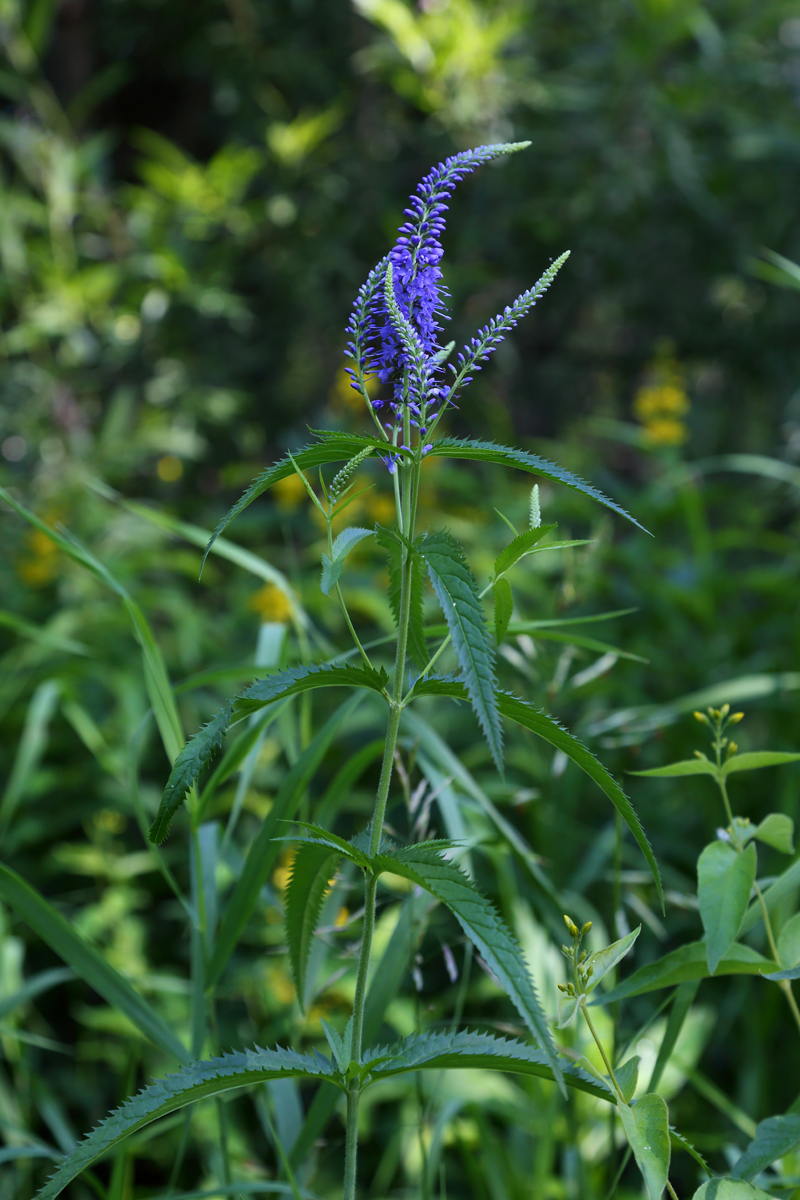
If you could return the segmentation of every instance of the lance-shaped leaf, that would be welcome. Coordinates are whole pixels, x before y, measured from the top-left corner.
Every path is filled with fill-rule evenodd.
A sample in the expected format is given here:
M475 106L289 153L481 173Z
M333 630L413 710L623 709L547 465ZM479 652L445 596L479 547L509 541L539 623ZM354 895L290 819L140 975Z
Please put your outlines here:
M234 1089L257 1085L272 1079L303 1077L338 1081L337 1073L328 1059L318 1054L302 1054L289 1049L262 1050L258 1047L191 1064L180 1071L150 1085L128 1100L95 1128L64 1161L37 1195L36 1200L53 1200L82 1172L131 1135L159 1118L200 1100L221 1095Z
M488 442L453 438L443 438L434 443L430 454L439 456L476 461L482 461L519 469L548 479L580 492L606 506L642 529L641 525L619 505L590 484L563 468L528 452Z
M190 739L179 753L174 763L155 818L149 831L149 839L155 845L161 844L167 837L172 820L182 804L187 793L203 772L214 755L221 747L223 738L231 722L232 703L228 702L220 711Z
M349 665L320 664L287 669L253 684L242 692L233 702L233 718L238 719L287 697L316 688L341 686L366 689L381 693L386 685L388 677L384 671L379 672L368 668Z
M629 799L606 769L585 746L552 718L521 700L504 692L497 692L497 703L500 714L512 720L536 734L564 753L600 787L626 822L648 863L663 907L663 894L659 870L650 844ZM435 695L447 695L457 699L465 699L464 687L456 679L432 676L419 681L414 690L414 696Z
M162 1018L116 969L43 897L13 870L0 863L0 898L24 920L42 940L112 1007L126 1016L146 1038L170 1057L185 1063L189 1057L185 1048Z
M353 548L362 540L372 535L373 530L357 527L348 527L340 532L332 544L332 556L322 553L322 566L321 589L325 595L328 595L341 576L346 558Z
M800 1115L789 1113L768 1118L758 1124L755 1137L744 1153L735 1164L732 1172L733 1178L749 1181L774 1162L793 1151L800 1143Z
M683 946L634 972L629 978L607 993L594 993L592 1004L606 1004L659 989L709 977L706 941L698 941ZM766 969L774 968L775 964L747 945L734 944L717 966L714 977L742 974L757 975Z
M694 1194L691 1200L773 1200L768 1194L748 1182L727 1178L718 1177L706 1181Z
M628 773L635 776L657 778L671 778L700 775L718 776L719 770L716 764L703 757L680 761L660 767L641 771L633 771Z
M341 858L341 851L313 842L302 843L297 849L284 899L286 928L290 959L301 1010L305 1009L306 970L316 928L320 918L325 897L330 888L331 878Z
M371 1079L376 1081L411 1071L449 1069L491 1069L555 1080L553 1068L548 1056L541 1051L517 1041L471 1032L453 1033L436 1033L414 1035L395 1045L374 1047L364 1055L364 1066L375 1063L371 1071ZM567 1059L559 1058L560 1075L566 1085L612 1103L615 1099L608 1085Z
M304 470L350 459L357 454L371 446L375 455L382 451L386 443L376 438L359 435L311 430L319 440L293 453L291 460L288 455L259 475L226 514L213 531L203 556L201 571L210 550L216 540L229 524L256 499L276 483L294 474L297 469Z
M755 848L752 843L739 853L728 842L716 841L705 848L698 859L698 894L701 918L706 935L709 972L713 974L737 937L748 905L756 873L757 858Z
M426 642L423 618L425 567L415 547L403 539L396 531L376 526L375 535L377 543L388 553L389 583L388 596L395 624L399 626L402 577L403 551L404 545L411 557L410 570L410 592L408 642L408 651L419 669L423 669L430 657Z
M763 902L769 914L786 898L793 895L796 888L800 887L800 858L793 863L767 888L763 892ZM763 907L757 898L752 903L745 916L740 932L743 936L759 924L763 919Z
M527 530L518 535L502 550L495 560L494 569L495 579L501 576L508 570L522 557L546 534L556 528L555 524L541 525Z
M592 973L586 988L588 993L594 990L599 982L625 957L633 946L641 931L641 925L624 937L603 949L589 955L584 964L584 969L592 968Z
M639 1099L634 1105L620 1104L618 1110L624 1131L646 1185L649 1200L659 1200L667 1183L671 1148L667 1105L661 1095L647 1094Z
M373 861L374 870L391 872L406 878L426 890L449 908L471 940L539 1043L557 1077L561 1082L561 1069L546 1020L540 1006L535 988L520 948L492 904L479 892L459 868L433 851L411 846L392 853L378 855Z
M727 776L733 773L758 769L800 761L800 753L757 751L736 754L727 760L722 768L723 775Z
M505 639L513 612L514 599L511 584L506 578L502 577L495 582L493 589L494 597L495 636L499 646Z
M486 624L476 584L458 543L448 533L440 532L424 538L419 544L419 551L426 564L431 582L445 616L468 695L498 770L503 771L502 732L497 705L494 647Z
M224 912L206 974L206 987L211 988L217 982L257 903L259 895L273 867L282 844L280 837L281 823L294 817L303 795L338 731L354 712L363 697L357 694L342 705L325 723L287 773L279 788L272 805L249 849Z

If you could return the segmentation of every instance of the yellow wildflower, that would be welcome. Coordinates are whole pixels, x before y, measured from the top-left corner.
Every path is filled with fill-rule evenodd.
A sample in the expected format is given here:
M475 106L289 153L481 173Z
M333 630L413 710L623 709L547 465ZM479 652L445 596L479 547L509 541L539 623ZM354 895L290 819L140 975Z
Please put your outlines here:
M277 482L272 489L278 506L287 509L295 509L308 497L304 484L297 474L293 474Z
M365 405L363 398L351 385L351 380L343 366L338 373L330 393L330 398L332 405L335 409L344 409L360 413L364 411ZM376 395L380 385L379 376L370 376L365 379L368 395L372 398Z
M259 615L264 622L288 622L292 613L292 604L285 592L274 584L267 583L249 598L248 607Z

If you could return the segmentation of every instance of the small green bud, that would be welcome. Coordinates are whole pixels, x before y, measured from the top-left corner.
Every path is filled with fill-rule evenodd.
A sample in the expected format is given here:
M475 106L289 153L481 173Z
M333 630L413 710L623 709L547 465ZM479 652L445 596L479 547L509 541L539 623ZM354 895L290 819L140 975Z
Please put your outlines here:
M694 750L693 753L695 758L704 761L708 761L707 756L702 752L698 750Z
M728 724L738 724L745 716L744 712L738 712L733 714L729 717Z
M720 717L723 719L727 717L730 712L730 704L725 703L720 711Z
M593 975L594 969L594 965L590 964L586 972L586 978L589 979Z
M559 991L563 993L566 993L568 989L566 985L562 983L558 983L557 986Z
M709 725L709 721L707 716L703 713L696 710L693 714L694 718L701 724Z
M585 936L590 931L592 927L592 922L590 921L585 922L580 931L581 937Z
M577 938L580 936L580 932L577 926L574 922L568 915L564 914L563 916L564 922L568 931L573 938Z
M726 757L729 758L733 756L737 753L738 749L737 743L730 741L727 746Z

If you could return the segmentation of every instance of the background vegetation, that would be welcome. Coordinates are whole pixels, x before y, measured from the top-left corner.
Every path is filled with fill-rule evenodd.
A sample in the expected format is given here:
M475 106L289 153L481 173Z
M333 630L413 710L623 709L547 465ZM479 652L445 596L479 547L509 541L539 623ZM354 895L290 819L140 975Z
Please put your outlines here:
M255 556L212 559L198 584L199 544L249 479L323 422L364 429L342 370L343 329L353 294L399 224L402 200L433 161L477 142L529 137L532 149L462 185L448 231L456 336L487 320L568 247L573 254L547 298L476 382L448 431L525 445L579 472L619 500L656 536L630 531L564 490L542 489L543 512L565 536L593 538L566 558L519 572L517 609L529 620L632 610L564 644L540 628L513 638L503 653L507 685L568 723L617 774L690 756L703 739L690 711L725 700L747 710L742 747L797 750L800 402L798 163L800 156L800 14L789 0L538 0L355 0L355 4L124 0L1 0L0 149L0 482L50 526L68 527L112 575L117 591L3 507L0 576L1 854L148 996L180 1036L188 1035L191 993L187 920L166 875L190 887L182 849L168 843L162 861L146 848L139 819L153 814L169 765L154 732L141 655L119 587L144 611L175 683L184 731L192 732L251 669L336 643L341 629L317 589L321 533L304 492L288 483L248 510L231 535ZM422 778L436 798L405 814L400 789L390 819L404 832L426 814L432 831L468 839L472 870L520 936L549 1009L560 977L561 907L616 937L643 920L634 966L701 934L694 883L695 858L722 818L702 781L627 780L664 872L669 904L663 918L640 860L588 783L528 739L509 745L507 782L499 783L468 717L431 707L431 725L407 730L409 801ZM547 1084L444 1078L434 1086L388 1085L367 1109L362 1169L374 1196L446 1194L491 1198L607 1196L617 1171L606 1115L584 1097L566 1107ZM3 906L0 913L0 1196L28 1197L59 1154L138 1084L172 1065ZM757 980L724 978L702 984L664 1087L679 1126L720 1170L759 1120L794 1103L800 1084L798 1039L779 991ZM219 989L217 1045L320 1043L319 1016L348 1014L353 972L331 980L326 956L358 939L346 877L334 893L316 968L318 994L306 1020L294 1003L281 926L282 859ZM484 1028L509 1029L515 1017L447 918L385 893L380 937L406 930L407 960L384 1018L397 1033L449 1024L464 1010ZM303 1144L312 1092L283 1083L228 1105L235 1176L255 1184L288 1178L281 1154L294 1151L300 1185L335 1196L343 1135L337 1116ZM309 709L297 700L263 736L244 771L214 789L208 816L220 833L217 886L224 895L252 833L309 737ZM211 1105L197 1110L184 1154L179 1118L71 1190L122 1200L163 1194L171 1173L184 1191L218 1182L222 1172ZM483 473L436 467L429 495L485 576L505 531L493 507L524 523L528 483L510 474L489 502ZM374 783L378 713L364 704L314 776L307 803L350 832L367 817ZM348 599L369 637L391 630L384 576L366 552L348 578ZM776 808L798 819L797 767L743 778L736 807L755 819ZM654 1062L664 1027L657 992L621 1006L620 1035ZM389 519L388 479L376 471L358 523ZM784 1160L782 1196L800 1185L798 1158ZM463 753L466 776L443 753L436 729ZM676 1164L686 1193L698 1183L688 1157ZM633 1168L611 1194L638 1196Z

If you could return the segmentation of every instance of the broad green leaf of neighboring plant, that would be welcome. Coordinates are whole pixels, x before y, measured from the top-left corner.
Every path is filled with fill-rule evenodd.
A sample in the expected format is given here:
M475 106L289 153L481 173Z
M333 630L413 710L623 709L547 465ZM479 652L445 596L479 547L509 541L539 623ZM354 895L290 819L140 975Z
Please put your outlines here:
M514 601L512 588L510 582L505 578L499 578L493 586L494 602L494 611L495 633L498 645L502 644L505 639L513 612Z
M459 544L446 532L426 536L419 544L419 553L426 564L431 582L446 620L469 698L498 770L503 770L503 752L502 733L496 694L495 653L485 620L476 584Z
M291 965L301 1010L305 1011L306 970L316 928L320 918L325 897L330 888L330 881L341 858L341 852L311 842L300 843L296 852L284 898L286 931Z
M660 767L641 771L632 771L627 773L636 776L658 778L671 778L698 775L710 775L716 777L718 773L717 765L705 758L696 758L690 760L680 761Z
M599 982L624 958L633 946L641 931L641 925L626 936L601 950L590 954L585 961L584 968L592 968L592 974L587 984L586 991L588 993L594 990Z
M497 557L494 564L494 576L496 580L503 575L544 536L556 528L556 524L548 524L529 529L516 536L500 553Z
M652 873L658 896L663 908L663 892L659 869L649 842L629 799L610 774L589 749L551 717L508 693L497 692L497 703L500 714L534 733L564 753L601 788L623 818L638 844ZM463 685L453 678L430 676L416 684L415 695L446 695L458 699L466 699Z
M423 617L425 572L423 564L415 548L402 540L397 532L376 525L375 534L377 543L387 552L389 560L389 591L388 596L395 624L399 626L401 592L403 549L404 544L412 556L408 640L408 651L419 669L423 670L430 657L426 643Z
M714 973L737 937L748 905L756 874L757 856L752 842L740 853L725 841L716 841L705 848L698 859L698 894L701 918L706 935L708 965L710 973Z
M327 596L340 578L346 558L351 551L359 542L373 534L373 530L357 527L348 527L340 532L332 544L332 556L322 553L322 565L321 590Z
M581 997L578 995L574 995L560 994L557 1003L557 1021L556 1028L561 1029L565 1029L572 1025L579 1010Z
M240 498L225 515L211 535L202 560L201 569L215 541L230 523L256 499L276 483L294 474L297 469L304 470L350 459L371 446L375 454L380 453L385 444L380 439L353 434L335 433L324 431L312 431L319 440L293 453L291 460L288 455L258 476Z
M449 437L435 441L430 455L475 461L482 461L515 468L546 478L580 492L613 510L642 529L644 528L620 506L597 489L565 469L533 454L520 450L485 441L465 440Z
M766 816L755 829L753 836L760 841L785 854L794 854L794 824L791 818L782 813L771 813Z
M370 1080L378 1080L410 1071L452 1069L491 1069L555 1080L553 1067L547 1053L517 1041L471 1032L453 1033L431 1033L412 1036L393 1046L378 1046L367 1051L364 1057L365 1066L376 1060L380 1060L372 1071ZM606 1083L567 1059L559 1058L559 1076L567 1086L613 1103L613 1095Z
M785 968L791 968L800 964L800 913L797 913L787 921L781 929L777 944L780 963Z
M634 1096L638 1080L640 1057L635 1055L620 1066L614 1067L614 1075L624 1101L629 1104ZM599 1080L611 1093L615 1095L613 1084L609 1075L603 1074L583 1055L578 1061L578 1065Z
M731 1173L735 1179L749 1181L773 1163L800 1145L800 1115L790 1114L771 1117L758 1124L754 1139L736 1163Z
M662 958L639 969L611 991L604 993L597 992L593 994L592 1003L605 1005L630 997L696 980L706 979L710 974L707 961L707 946L705 941L698 941L680 947ZM757 975L775 967L774 963L747 945L734 943L717 967L715 976L743 974Z
M722 775L727 776L735 772L748 771L778 765L782 765L800 761L800 753L795 753L764 751L737 753L726 761L722 768Z
M149 839L154 844L159 845L166 839L173 819L189 790L199 778L213 757L221 747L224 736L230 726L233 702L229 702L185 744L175 760L156 816L150 828Z
M692 1200L773 1200L768 1194L748 1182L727 1178L718 1177L707 1181L694 1193Z
M53 1200L82 1172L134 1133L161 1117L198 1101L221 1095L234 1089L261 1084L272 1079L304 1077L341 1083L331 1061L317 1053L302 1054L289 1049L253 1050L234 1052L215 1059L190 1064L178 1072L150 1085L128 1100L95 1128L63 1162L36 1196L36 1200Z
M378 855L373 861L374 870L394 873L408 879L433 895L450 909L481 955L537 1040L562 1087L560 1063L526 963L518 945L492 904L480 893L458 867L432 850L411 846L392 853Z
M646 1185L649 1200L659 1200L667 1183L671 1150L668 1110L664 1098L655 1094L647 1094L632 1105L619 1104L617 1109L626 1136Z

